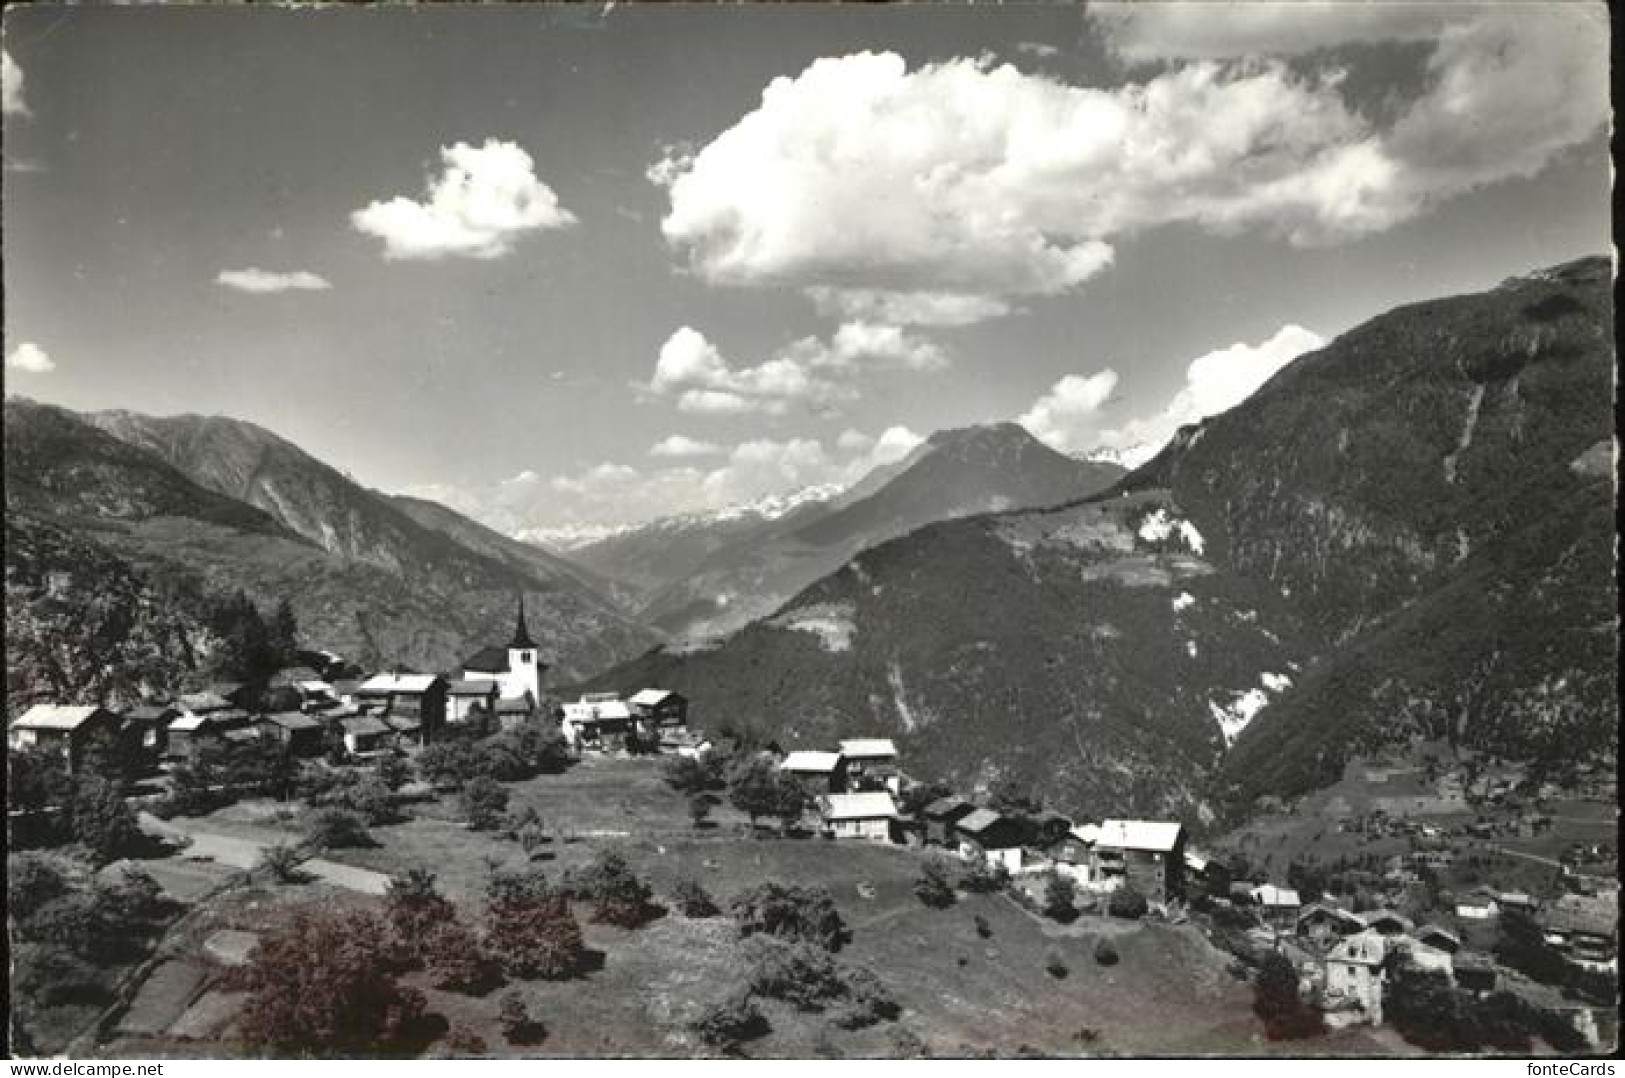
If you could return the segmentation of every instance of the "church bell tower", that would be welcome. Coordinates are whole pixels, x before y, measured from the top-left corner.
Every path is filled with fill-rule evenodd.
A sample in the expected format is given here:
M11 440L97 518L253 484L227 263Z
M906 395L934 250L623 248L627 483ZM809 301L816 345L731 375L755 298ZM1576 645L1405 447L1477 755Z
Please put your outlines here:
M540 662L535 644L529 634L526 622L522 594L519 598L515 632L508 646L508 673L502 682L501 695L505 698L521 698L528 692L534 705L541 702L540 684L541 674L546 665Z

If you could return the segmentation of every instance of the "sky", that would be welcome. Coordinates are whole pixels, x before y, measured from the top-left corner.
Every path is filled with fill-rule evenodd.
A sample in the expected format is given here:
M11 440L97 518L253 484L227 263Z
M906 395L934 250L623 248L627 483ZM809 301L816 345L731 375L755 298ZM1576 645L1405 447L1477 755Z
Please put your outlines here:
M261 424L376 489L434 497L513 533L539 537L706 509L815 484L846 484L940 429L1013 419L1062 452L1143 460L1182 424L1232 407L1295 356L1400 303L1491 287L1507 277L1609 248L1608 25L1600 3L1303 3L1286 4L473 6L320 8L10 6L3 15L5 392L78 408L231 415Z

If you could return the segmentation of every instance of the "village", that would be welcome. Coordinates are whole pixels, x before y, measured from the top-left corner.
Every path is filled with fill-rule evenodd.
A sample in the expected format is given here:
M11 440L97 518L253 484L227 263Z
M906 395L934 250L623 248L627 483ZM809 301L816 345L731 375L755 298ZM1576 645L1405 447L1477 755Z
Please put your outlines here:
M1461 849L1504 835L1550 835L1556 788L1522 797L1519 777L1495 772L1404 785L1405 767L1351 766L1350 780L1377 794L1354 805L1334 791L1321 806L1350 857L1259 858L1257 832L1223 836L1209 849L1196 844L1185 821L1169 819L1075 819L1027 799L961 790L911 775L894 739L873 736L787 751L720 722L696 724L683 694L656 687L587 695L548 707L546 671L520 605L511 640L476 652L449 673L362 672L330 652L308 651L263 691L229 683L116 712L96 706L37 704L10 724L12 753L58 756L71 776L121 757L127 798L148 838L176 845L191 867L165 876L163 860L117 862L100 870L149 869L184 908L261 873L285 881L302 876L370 896L389 894L400 872L352 832L401 820L407 803L455 792L454 820L430 811L416 823L512 835L531 858L542 845L644 838L673 843L720 831L713 816L735 809L751 838L785 838L787 857L816 867L825 848L891 848L920 874L911 889L924 906L952 905L956 891L1004 896L1027 914L1058 927L1145 921L1197 931L1231 960L1230 976L1260 985L1268 968L1290 971L1290 998L1274 1012L1253 1005L1271 1039L1393 1026L1418 1045L1420 984L1457 1009L1494 1005L1522 1007L1548 1044L1568 1051L1605 1049L1617 1035L1617 881L1574 867L1613 854L1604 843L1575 843L1532 884L1475 871L1473 886L1452 887L1469 859ZM537 774L565 777L637 768L641 783L677 795L689 827L666 809L645 817L628 801L591 807L595 827L558 827L549 838L533 803L520 812L507 784ZM82 1009L96 1036L219 1033L240 997L197 972L156 1020L131 1021L163 978L138 965L126 991L104 1008ZM299 815L274 799L325 806L326 831L277 842L274 827ZM240 967L252 953L254 935L234 928L209 938ZM273 799L259 816L230 815L243 785ZM39 811L12 808L12 835L23 836ZM212 861L233 869L216 876L197 865ZM877 885L861 879L856 894L870 899ZM1464 819L1472 804L1495 812Z

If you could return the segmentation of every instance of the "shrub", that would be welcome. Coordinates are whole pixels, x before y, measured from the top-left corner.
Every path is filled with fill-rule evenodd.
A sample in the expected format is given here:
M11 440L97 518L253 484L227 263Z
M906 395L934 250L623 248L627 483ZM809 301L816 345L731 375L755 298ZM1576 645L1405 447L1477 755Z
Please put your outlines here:
M662 778L669 787L679 793L692 796L703 794L720 786L713 771L700 761L689 757L678 757L666 763L662 769Z
M865 967L851 970L847 978L848 1003L839 1009L833 1019L836 1025L845 1030L866 1028L882 1021L893 1021L900 1013L900 1008L876 975Z
M1093 955L1097 964L1104 966L1114 966L1119 960L1119 954L1114 944L1108 939L1103 938L1098 941L1094 948Z
M993 893L1004 889L1009 883L1009 872L1001 865L990 865L985 859L977 858L966 866L959 881L961 889L973 893Z
M420 956L424 943L436 928L453 920L456 915L453 905L436 890L434 874L420 868L415 868L391 878L385 897L387 916L396 940L411 952Z
M59 868L48 859L37 853L11 854L7 860L7 882L8 910L20 923L33 912L51 900L67 893L69 889L68 881Z
M679 910L685 917L698 919L716 917L721 911L711 896L696 880L684 877L674 885L672 897Z
M118 783L93 775L82 779L69 807L73 838L85 846L95 863L103 864L140 849L146 841Z
M508 975L523 978L567 979L578 974L585 965L586 951L582 934L565 897L547 892L538 877L493 877L494 887L489 887L486 920L486 944Z
M1050 950L1046 956L1045 965L1046 972L1056 979L1064 979L1070 972L1063 956L1056 950Z
M652 919L656 911L649 886L634 873L618 853L607 851L579 872L567 874L563 890L572 897L595 902L592 922L636 928Z
M430 981L435 987L456 992L476 993L491 986L496 978L496 966L480 945L480 941L468 927L454 918L439 922L421 942L421 956Z
M106 971L86 961L68 948L55 945L37 945L13 951L13 993L14 1007L21 1001L51 1007L73 1004L102 1004L110 995Z
M987 939L993 935L991 926L985 917L980 914L976 914L973 919L974 927L979 938Z
M383 924L370 914L354 912L343 915L297 915L292 921L263 935L243 973L250 994L241 1013L240 1030L250 1043L277 1046L302 1053L340 1051L367 1053L398 1038L423 1012L424 1000L420 993L399 984L391 967L377 958L387 950Z
M1298 975L1290 959L1274 951L1267 953L1254 980L1255 994L1253 1010L1263 1022L1266 1036L1272 1040L1290 1040L1313 1036L1324 1031L1324 1025L1318 1012L1304 1004L1298 993Z
M758 936L751 941L747 956L751 966L748 983L748 990L763 997L780 1000L805 1011L820 1011L827 1002L843 997L847 991L838 968L828 951L807 942L793 942Z
M286 883L298 881L302 875L299 869L300 859L298 851L290 845L279 843L267 847L261 852L260 865L268 870L276 880Z
M475 830L490 830L497 827L508 805L509 795L507 789L494 779L485 775L475 776L462 790L459 799L459 805L471 828Z
M736 1050L746 1041L765 1034L769 1028L759 1009L748 994L741 993L706 1008L692 1021L689 1028L706 1045L730 1053Z
M317 814L311 824L310 839L318 846L325 849L358 848L374 845L362 818L353 812L342 809L327 809Z
M485 1056L488 1052L488 1047L483 1038L475 1031L464 1025L452 1026L444 1041L446 1052L453 1057Z
M837 951L849 935L830 894L824 887L800 887L769 882L757 886L735 898L730 905L743 937L758 933L814 943L830 951Z
M532 1016L521 994L516 990L510 990L499 1000L498 1017L499 1027L508 1043L516 1045L533 1044L545 1039L546 1032L542 1024Z
M413 773L412 765L404 758L391 754L381 758L374 768L374 777L385 789L392 793L397 792L411 780Z
M713 795L706 793L697 793L688 798L687 806L689 816L694 827L699 830L705 824L711 813L716 800Z
M1076 889L1074 882L1068 877L1052 870L1047 876L1043 896L1043 912L1051 919L1064 922L1073 920L1078 913L1075 905Z
M956 895L945 867L938 859L932 858L926 862L919 877L914 881L913 892L922 903L931 908L945 908L954 904L956 900Z
M1108 912L1115 917L1127 919L1139 919L1148 912L1149 906L1146 898L1130 886L1124 885L1112 892L1108 904Z

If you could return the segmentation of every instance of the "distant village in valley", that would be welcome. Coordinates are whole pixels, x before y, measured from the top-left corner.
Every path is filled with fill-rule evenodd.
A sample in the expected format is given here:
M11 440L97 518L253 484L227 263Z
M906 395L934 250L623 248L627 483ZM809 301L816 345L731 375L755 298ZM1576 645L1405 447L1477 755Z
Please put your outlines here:
M913 773L893 737L859 736L820 746L783 748L672 690L651 685L557 702L520 601L511 639L476 651L451 672L364 671L330 651L301 649L263 684L226 682L125 708L40 702L11 722L13 849L76 842L101 864L91 893L106 898L109 879L147 896L155 940L234 888L311 880L393 902L412 874L441 871L436 862L384 874L373 837L421 814L468 833L511 838L528 860L547 843L611 842L684 831L713 843L743 836L805 851L811 864L828 845L896 848L914 867L913 893L923 908L952 906L959 896L990 895L1055 926L1144 921L1194 929L1230 960L1230 975L1259 985L1254 1009L1272 1039L1397 1026L1414 1042L1436 1021L1440 998L1504 1009L1550 1044L1593 1051L1617 1037L1618 895L1611 844L1573 844L1548 863L1534 854L1487 856L1498 836L1549 837L1575 790L1531 786L1519 768L1357 761L1319 803L1328 821L1313 845L1347 851L1335 861L1311 855L1281 862L1256 854L1274 825L1278 845L1314 804L1282 805L1207 849L1182 819L1076 819L1008 788L965 790ZM259 933L227 928L196 940L202 959L169 959L184 990L153 974L154 957L128 965L128 989L80 1016L79 1040L222 1036L244 996L231 979L256 951ZM509 793L599 769L622 768L589 796L610 799L631 773L673 795L654 819L609 807L600 829L549 828ZM60 970L23 966L41 1002L79 998ZM44 893L72 892L71 873L25 864L26 887L55 872ZM607 853L588 872L629 873L619 854ZM1580 794L1611 800L1608 772ZM1283 996L1265 999L1267 970L1288 984ZM642 883L631 888L638 902L653 901ZM277 841L276 826L307 829ZM486 854L492 881L506 870ZM677 893L705 892L687 877ZM1111 962L1108 936L1095 957Z

